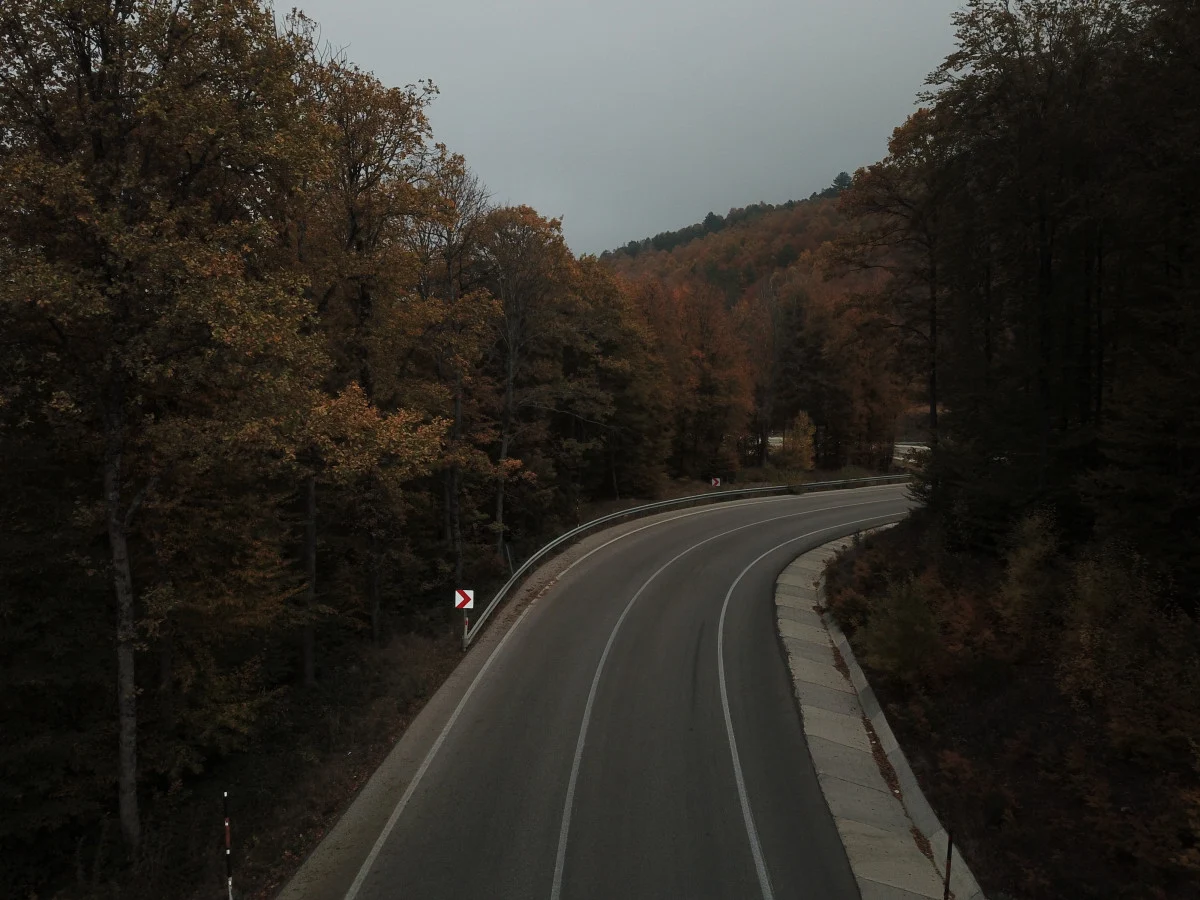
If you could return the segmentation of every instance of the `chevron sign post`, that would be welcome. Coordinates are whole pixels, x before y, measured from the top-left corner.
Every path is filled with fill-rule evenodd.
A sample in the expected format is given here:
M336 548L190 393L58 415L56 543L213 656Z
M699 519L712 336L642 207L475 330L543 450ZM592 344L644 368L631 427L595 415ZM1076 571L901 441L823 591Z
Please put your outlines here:
M474 608L474 590L457 589L454 596L455 609L463 610L464 624L464 647L465 645L465 638L469 631L469 617L466 610Z

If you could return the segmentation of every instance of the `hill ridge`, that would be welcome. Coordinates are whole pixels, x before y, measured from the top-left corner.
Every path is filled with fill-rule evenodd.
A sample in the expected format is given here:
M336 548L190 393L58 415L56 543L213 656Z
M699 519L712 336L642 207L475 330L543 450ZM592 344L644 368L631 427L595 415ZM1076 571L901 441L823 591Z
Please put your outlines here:
M669 252L706 236L751 222L770 212L792 209L799 205L821 199L835 198L850 185L852 179L849 173L842 171L824 191L814 192L805 200L789 200L779 204L760 202L742 207L732 207L724 217L710 210L703 220L673 231L663 231L653 236L631 241L619 248L602 252L599 258L607 260L620 256L635 257L641 253L649 250Z

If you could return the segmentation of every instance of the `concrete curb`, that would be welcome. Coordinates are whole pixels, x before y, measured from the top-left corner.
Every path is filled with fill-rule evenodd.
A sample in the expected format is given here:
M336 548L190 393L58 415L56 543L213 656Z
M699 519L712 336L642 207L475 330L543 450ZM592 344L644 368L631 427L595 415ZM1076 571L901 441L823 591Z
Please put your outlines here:
M778 630L787 654L808 745L822 790L843 841L863 900L943 900L947 834L926 798L844 634L829 614L816 611L824 605L825 563L854 540L845 537L797 557L777 579L775 597ZM987 900L956 847L951 868L951 889L956 900ZM881 749L894 771L900 790L890 789L875 756L876 746L862 720L868 720ZM918 846L913 827L929 842L934 858L932 863ZM835 651L850 677L838 668Z

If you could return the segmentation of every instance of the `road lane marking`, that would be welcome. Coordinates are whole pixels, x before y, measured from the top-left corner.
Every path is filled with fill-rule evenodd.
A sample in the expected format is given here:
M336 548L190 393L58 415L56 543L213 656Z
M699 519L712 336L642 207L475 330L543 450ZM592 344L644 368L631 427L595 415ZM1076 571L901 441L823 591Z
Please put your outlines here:
M555 576L551 584L559 580L570 571L596 553L619 541L650 528L702 514L717 511L725 511L784 501L802 499L819 494L841 493L843 491L828 491L809 494L769 498L744 502L737 501L710 506L680 514L667 519L656 521L624 533L595 548L565 568ZM836 506L805 510L804 513L813 513L864 505L887 501L881 500L872 500L851 504L840 504ZM903 485L881 485L864 488L849 489L859 493L897 487ZM777 520L773 519L761 520L760 524ZM892 499L907 499L905 498L888 498Z
M687 548L666 562L641 585L626 605L609 635L596 669L585 705L566 793L550 896L551 900L560 900L565 866L565 859L576 787L591 716L599 685L608 656L621 626L639 598L656 579L673 564L699 547L734 533L773 522L819 512L878 503L895 502L893 497L813 510L807 510L746 524L711 536ZM735 744L729 729L739 793L764 900L773 900L756 832L750 815ZM823 532L860 523L856 521L826 527L791 539L783 545ZM727 728L731 729L723 677L723 662L719 657L723 704L725 708ZM718 637L718 655L723 642L724 607ZM896 513L860 521L896 517Z
M532 608L531 604L522 612L508 632L503 636L481 668L454 710L435 742L426 755L416 773L401 797L346 894L344 900L354 900L374 863L399 818L456 721L459 717L476 688L504 645L516 631L522 620Z
M475 677L448 720L401 797L343 899L355 900L369 872L409 801L471 696L502 648L516 631L521 622L534 605L531 601L495 647ZM596 553L615 542L643 530L702 513L732 508L726 505L708 507L652 523L619 536L594 549L559 573L555 580ZM748 506L795 498L788 497L754 500L738 506Z
M476 688L503 648L535 605L531 602L493 649L465 692L420 765L412 780L406 788L345 895L343 900L355 900L377 858L403 812ZM557 580L596 553L619 541L645 530L697 515L785 501L805 499L814 495L805 494L709 506L656 521L627 532L595 548L571 564L556 576ZM881 498L862 503L808 510L751 524L762 524L782 518L840 508L889 501ZM896 485L882 485L868 488L848 489L860 492L899 487ZM556 868L556 883L561 882L561 875ZM819 493L840 493L832 491Z
M740 582L751 569L768 556L788 545L822 532L894 517L895 513L832 526L789 539L763 553L743 569L734 581L725 596L720 615L718 630L718 672L721 699L737 788L747 834L756 868L763 900L773 900L773 893L746 787L732 721L725 674L724 655L724 631L726 614L732 594Z

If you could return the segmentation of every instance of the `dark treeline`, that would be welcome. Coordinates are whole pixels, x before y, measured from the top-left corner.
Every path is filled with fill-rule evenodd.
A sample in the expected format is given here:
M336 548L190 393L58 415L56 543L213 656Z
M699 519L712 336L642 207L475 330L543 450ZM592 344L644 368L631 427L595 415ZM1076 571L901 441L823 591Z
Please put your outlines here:
M872 302L924 382L934 450L919 490L928 507L925 542L908 560L878 558L894 584L881 606L846 606L874 663L897 678L911 728L931 734L965 835L972 832L984 870L1029 897L1193 896L1200 871L1200 607L1200 260L1200 6L1181 0L974 0L957 16L958 48L931 77L923 108L895 132L887 159L858 172L841 208L858 222L831 254L844 269L878 267L890 276Z
M926 106L895 132L887 159L860 172L841 204L863 224L840 241L841 263L882 266L892 275L879 302L924 374L937 451L924 494L962 546L991 549L1019 518L1035 508L1052 509L1066 536L1126 540L1170 582L1169 597L1192 613L1200 586L1197 405L1196 326L1197 132L1196 9L1193 4L1162 2L1048 2L974 2L958 17L960 48L932 77Z

